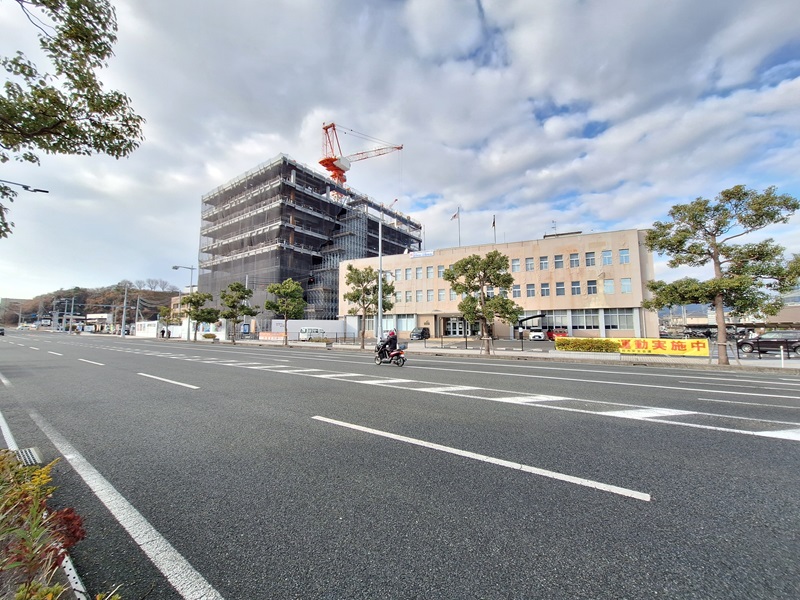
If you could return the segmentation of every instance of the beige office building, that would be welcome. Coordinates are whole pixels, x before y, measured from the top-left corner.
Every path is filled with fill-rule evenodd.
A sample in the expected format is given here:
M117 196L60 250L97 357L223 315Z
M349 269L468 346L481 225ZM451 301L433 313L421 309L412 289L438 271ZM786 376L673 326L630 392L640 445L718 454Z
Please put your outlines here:
M657 313L640 308L647 293L645 283L654 278L653 256L644 243L646 232L640 229L588 234L571 233L546 236L542 239L511 243L478 245L416 252L382 257L382 268L395 288L394 307L384 313L383 330L396 329L401 336L415 327L429 327L431 337L459 337L476 334L475 324L466 324L458 311L460 300L443 277L444 270L463 258L473 254L484 255L495 249L508 257L514 284L510 290L488 289L487 295L505 294L524 309L523 318L544 314L540 318L523 321L523 325L553 329L566 329L574 337L659 337ZM353 307L342 297L348 290L345 279L347 265L352 264L359 269L371 266L377 270L379 258L373 257L341 262L339 273L339 318L348 318L348 310ZM503 338L518 337L519 331L497 320L492 326L495 337ZM367 331L375 330L374 318L368 318Z

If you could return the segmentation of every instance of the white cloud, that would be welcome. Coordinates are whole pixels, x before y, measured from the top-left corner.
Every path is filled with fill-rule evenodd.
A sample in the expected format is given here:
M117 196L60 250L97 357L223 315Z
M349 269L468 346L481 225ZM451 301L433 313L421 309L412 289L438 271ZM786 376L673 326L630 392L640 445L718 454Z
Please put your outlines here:
M406 147L403 151L355 164L348 176L350 185L381 200L400 198L399 209L424 222L427 248L457 245L459 228L449 218L460 205L463 244L492 242L491 217L497 215L497 242L537 238L552 229L592 231L645 226L665 216L669 207L741 183L760 189L772 184L799 197L800 84L793 0L706 2L633 3L626 0L532 3L527 0L320 2L305 0L245 1L199 7L187 0L120 0L116 3L120 30L116 54L102 77L108 88L124 90L147 121L144 144L128 159L43 156L41 168L13 163L2 164L0 177L52 190L47 196L22 193L12 206L16 232L0 244L0 296L31 296L61 287L107 285L122 279L154 277L180 283L170 265L196 263L202 195L281 152L313 167L321 157L321 124L330 121ZM30 47L35 32L19 19L13 2L0 4L0 32L7 48ZM799 223L796 218L774 236L796 253L800 243L789 231ZM347 138L347 154L367 149Z

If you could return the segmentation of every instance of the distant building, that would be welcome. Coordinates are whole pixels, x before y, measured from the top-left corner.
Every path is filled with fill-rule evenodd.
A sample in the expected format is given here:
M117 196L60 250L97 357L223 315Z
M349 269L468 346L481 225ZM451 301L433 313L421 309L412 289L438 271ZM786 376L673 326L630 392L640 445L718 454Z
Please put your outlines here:
M255 291L250 305L262 308L266 297L265 286L292 278L303 286L308 304L306 319L336 319L339 312L339 262L343 260L377 256L379 251L378 232L382 229L382 254L386 256L419 250L422 239L420 224L402 213L387 209L381 203L340 184L284 155L279 156L241 175L202 197L198 290L214 295L214 305L220 306L220 292L234 282L240 282Z
M542 318L525 321L526 325L541 326L545 329L562 328L579 337L660 337L657 312L641 309L641 303L648 293L644 284L654 278L653 256L644 243L644 230L624 230L602 233L549 235L540 240L450 248L383 257L383 269L395 288L394 307L384 315L383 331L394 328L405 333L416 327L429 327L432 337L460 337L477 333L473 325L464 323L457 308L461 299L443 278L444 270L461 259L473 254L484 255L495 249L509 258L509 271L515 277L511 289L488 290L488 294L505 294L524 309L523 318L543 314ZM377 269L377 258L343 261L339 272L340 316L345 319L349 306L342 296L347 290L344 280L347 263L359 268L370 266ZM496 322L494 326L495 337L510 337L510 326ZM374 318L367 321L367 331L375 329Z

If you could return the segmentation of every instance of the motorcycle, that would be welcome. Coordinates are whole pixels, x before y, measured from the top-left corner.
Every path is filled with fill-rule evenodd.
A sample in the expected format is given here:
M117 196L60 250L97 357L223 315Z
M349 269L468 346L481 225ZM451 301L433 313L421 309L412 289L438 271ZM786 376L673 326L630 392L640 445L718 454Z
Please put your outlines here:
M378 344L375 349L376 354L374 360L376 365L380 365L385 363L392 364L401 367L405 364L406 360L404 353L407 346L406 344L399 345L397 349L387 354L387 350L381 351L381 344Z

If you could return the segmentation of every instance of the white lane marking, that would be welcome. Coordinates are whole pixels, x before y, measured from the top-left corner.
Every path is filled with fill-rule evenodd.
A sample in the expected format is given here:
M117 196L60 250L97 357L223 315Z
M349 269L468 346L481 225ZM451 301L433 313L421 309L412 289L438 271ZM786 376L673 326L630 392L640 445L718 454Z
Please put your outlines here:
M236 362L234 363L225 363L221 365L223 366L240 367L248 367L254 365L258 365L262 363L254 362Z
M349 377L360 377L367 376L362 374L356 373L335 373L331 374L317 375L312 375L312 377L316 377L326 379L331 379Z
M441 387L420 388L421 391L433 393L449 393L481 389L483 389L475 386L439 386Z
M616 411L605 411L598 413L602 415L623 418L636 419L645 419L676 416L698 414L694 411L688 411L663 408L643 408L639 409Z
M63 354L51 351L48 351L49 354L51 354L59 356L63 356Z
M770 407L786 409L800 409L800 406L795 406L777 405L748 402L737 401L723 400L703 398L698 398L698 401L721 403L730 404L745 405L763 407Z
M30 349L34 350L38 350L41 348L36 347L32 347L31 345Z
M796 441L800 441L800 429L795 429L791 430L771 431L763 432L759 432L758 435L765 437L793 440Z
M449 373L465 373L473 375L499 375L505 377L551 380L562 382L569 382L586 383L597 385L650 388L661 390L689 391L699 393L713 393L727 395L746 395L752 397L777 398L798 399L797 395L790 396L774 394L764 394L747 391L723 390L714 390L686 387L616 381L611 381L558 376L534 375L526 373L515 373L471 370L465 369L442 369L438 367L428 367L415 364L413 368L417 371L425 369L435 371L445 370ZM555 367L540 367L550 369ZM529 368L539 368L537 367L525 367ZM626 375L631 373L621 373ZM571 369L563 369L569 371ZM588 372L595 372L590 370Z
M180 382L151 375L143 373L136 373L139 375L149 378L181 386L186 387L192 389L201 389L197 386Z
M6 387L12 387L10 380L8 380L1 372L0 374L0 383L1 383Z
M223 598L161 534L70 444L36 412L30 412L31 417L85 482L153 563L182 597L188 600L223 600Z
M101 363L89 360L83 359L77 359L82 362L83 362L100 366L105 366L104 363Z
M282 370L287 368L287 365L259 365L261 366L256 366L246 367L250 369L261 370L278 369Z
M319 369L310 369L306 368L296 369L288 368L285 366L279 370L280 373L291 374L304 373L319 372L323 370Z
M645 501L650 501L651 497L649 494L586 479L521 464L425 441L335 420L320 416L314 416L313 419L339 426L411 444L509 468L549 478Z
M403 383L411 383L413 380L403 379L378 379L380 380L360 381L358 383L369 385L375 385L379 386L384 385L391 385Z
M1 430L8 450L15 451L19 449L19 448L7 422L0 411L0 432Z

